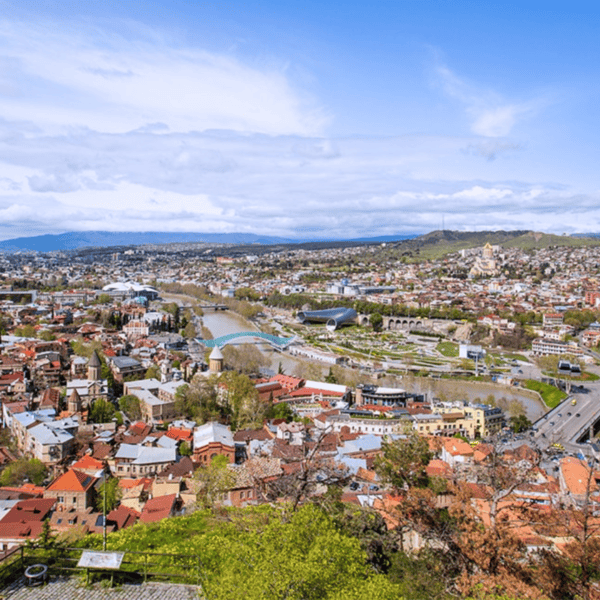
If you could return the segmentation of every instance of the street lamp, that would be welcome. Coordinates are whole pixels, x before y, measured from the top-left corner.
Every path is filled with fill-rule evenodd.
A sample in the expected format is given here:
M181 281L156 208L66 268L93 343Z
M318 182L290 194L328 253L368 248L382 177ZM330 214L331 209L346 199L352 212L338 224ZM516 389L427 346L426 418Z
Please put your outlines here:
M107 481L106 472L103 468L103 551L106 551L107 540L106 519L106 495Z

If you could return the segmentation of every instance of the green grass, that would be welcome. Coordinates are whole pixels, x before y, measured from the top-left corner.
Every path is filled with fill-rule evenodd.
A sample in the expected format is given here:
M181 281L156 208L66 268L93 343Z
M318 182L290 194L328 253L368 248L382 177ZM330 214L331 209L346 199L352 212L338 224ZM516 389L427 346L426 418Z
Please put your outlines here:
M586 371L584 371L579 379L579 380L586 381L596 381L600 378L597 374Z
M563 400L567 397L566 393L551 385L534 380L526 380L524 383L524 387L530 390L539 392L546 405L550 408L554 408Z
M503 357L504 358L508 360L519 360L525 362L529 362L528 358L522 355L518 354L514 354L510 353L512 354L504 354Z
M441 342L435 347L443 356L451 358L459 356L459 349L457 344L450 342Z

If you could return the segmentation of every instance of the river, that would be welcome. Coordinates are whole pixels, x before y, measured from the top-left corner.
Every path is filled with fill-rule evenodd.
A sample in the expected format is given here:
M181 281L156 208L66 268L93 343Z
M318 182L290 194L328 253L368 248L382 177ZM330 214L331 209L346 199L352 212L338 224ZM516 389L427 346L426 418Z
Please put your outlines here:
M516 400L522 405L528 418L533 422L542 416L547 410L541 402L518 388L493 384L452 380L436 380L429 378L411 377L405 378L398 384L409 392L420 393L425 393L429 396L450 400L486 401L489 396L493 396L496 401L504 399L508 402ZM206 311L202 319L205 327L209 329L214 337L240 332L258 330L257 326L231 311ZM256 344L260 350L271 361L271 371L277 372L280 363L286 374L295 374L303 361L284 353L275 351L267 344ZM324 374L328 371L328 367L323 365L322 369Z
M261 331L258 327L232 311L216 311L206 310L202 318L203 324L211 333L214 338L229 334L250 331ZM286 374L293 375L297 370L302 361L283 352L279 352L275 350L267 343L256 343L256 347L270 360L270 370L273 374L279 371L279 363ZM248 343L243 341L234 343Z

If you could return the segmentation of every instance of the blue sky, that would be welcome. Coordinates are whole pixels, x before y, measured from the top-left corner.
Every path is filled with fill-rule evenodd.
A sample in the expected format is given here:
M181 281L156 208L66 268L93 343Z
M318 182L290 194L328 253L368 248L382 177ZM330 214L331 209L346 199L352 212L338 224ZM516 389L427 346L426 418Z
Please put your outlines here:
M208 3L173 0L148 2L0 0L0 239L73 230L247 232L290 236L343 238L426 232L444 225L453 229L531 229L561 233L600 231L600 206L597 133L600 129L600 46L597 42L600 9L587 2L380 0L369 3L252 1Z

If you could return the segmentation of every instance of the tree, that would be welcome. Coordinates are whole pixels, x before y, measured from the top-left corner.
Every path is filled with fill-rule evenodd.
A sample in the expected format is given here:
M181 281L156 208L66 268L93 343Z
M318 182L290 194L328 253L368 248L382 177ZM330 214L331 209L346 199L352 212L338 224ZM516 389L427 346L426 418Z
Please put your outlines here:
M92 423L110 423L115 416L115 408L113 404L106 400L99 398L93 402L89 416L89 421Z
M376 312L371 314L369 320L372 327L374 331L380 331L382 327L383 323L383 318L381 314Z
M44 341L52 341L56 339L56 337L50 330L46 329L45 329L40 332L38 338Z
M36 337L36 331L34 325L28 324L23 326L15 328L15 336L19 337L23 337L32 338Z
M119 400L119 406L120 410L126 414L131 420L135 421L141 419L142 416L140 399L133 395L123 395Z
M294 419L294 413L292 409L288 403L284 402L279 402L275 403L272 403L268 410L266 414L266 418L270 420L275 419L282 419L289 423Z
M210 464L202 467L198 469L195 476L199 484L199 491L197 496L197 500L200 505L205 508L211 508L221 499L222 495L232 488L235 482L235 474L232 470L228 468L229 461L227 457L223 455L217 455L212 459Z
M161 378L161 374L159 366L155 364L152 364L147 370L145 374L145 379L150 379L152 378L160 380Z
M338 382L336 377L332 370L332 367L330 367L328 374L325 378L325 382L335 384L339 383Z
M315 439L303 442L301 455L295 461L295 466L291 472L271 481L256 481L255 484L266 501L287 500L292 511L296 511L304 503L315 498L319 501L327 500L327 494L316 496L318 490L320 495L325 488L329 494L335 496L335 491L340 489L349 482L350 474L348 469L340 464L327 453L323 451L327 438L327 432L320 432Z
M119 486L119 479L115 477L111 477L106 479L99 487L95 502L96 509L101 512L105 511L107 513L114 509L119 502L123 492ZM105 497L104 493L106 487L106 506L104 502Z
M227 345L223 350L224 361L227 366L236 371L247 374L252 374L259 373L261 368L268 366L269 361L255 345L251 344L245 344L238 346Z
M530 420L528 419L526 415L522 414L516 416L510 417L510 425L512 429L515 433L520 433L530 428L532 424Z
M232 371L227 371L220 377L219 382L223 387L223 395L231 414L231 423L232 429L240 429L246 427L262 426L262 423L268 409L268 404L260 400L258 392L252 380L246 375Z
M375 575L369 567L359 541L340 532L335 522L316 506L308 505L300 509L288 519L266 518L263 526L257 519L246 519L228 534L206 539L206 553L214 558L205 583L206 595L213 600L227 600L238 596L241 589L248 600L356 600L366 598L377 600L398 600L398 588L382 575Z
M177 388L175 396L175 410L177 414L186 418L190 418L200 423L222 418L227 414L226 407L219 401L217 389L217 380L214 375L207 378L201 375L194 376L189 384L183 384Z
M0 486L21 486L26 480L37 485L41 485L47 474L46 466L38 459L19 458L5 467L0 476Z
M382 481L393 486L397 491L411 487L425 487L428 483L426 468L433 455L429 447L427 440L411 429L403 438L391 441L386 439L382 443L382 454L375 460L375 469Z
M185 440L183 440L180 445L179 450L179 454L182 456L191 456L192 454L192 449L189 443Z
M592 584L600 579L600 523L597 516L595 496L598 490L595 476L600 462L594 457L587 461L581 460L571 466L584 487L582 497L577 506L565 503L558 506L548 515L535 515L536 529L540 534L552 536L560 535L562 539L567 540L559 552L548 550L542 553L542 568L540 574L540 585L552 593L554 597L567 598L579 598L590 600L596 596L592 589Z
M181 332L183 336L187 339L192 339L196 337L196 329L194 324L193 321L189 321L191 322L186 323Z

